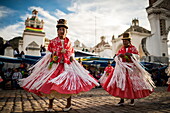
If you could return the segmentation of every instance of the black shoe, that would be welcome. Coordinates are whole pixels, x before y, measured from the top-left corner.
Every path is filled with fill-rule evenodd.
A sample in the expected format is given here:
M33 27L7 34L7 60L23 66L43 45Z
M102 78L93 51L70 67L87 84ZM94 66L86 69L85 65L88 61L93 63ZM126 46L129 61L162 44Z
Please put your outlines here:
M135 105L134 100L133 98L129 104L130 106L134 106Z
M126 103L122 102L118 102L120 103L115 104L115 106L122 106Z

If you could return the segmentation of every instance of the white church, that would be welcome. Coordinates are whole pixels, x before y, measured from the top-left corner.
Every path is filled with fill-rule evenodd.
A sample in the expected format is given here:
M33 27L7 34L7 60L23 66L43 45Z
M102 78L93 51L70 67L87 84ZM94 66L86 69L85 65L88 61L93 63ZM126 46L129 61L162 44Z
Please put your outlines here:
M108 43L109 42L105 42L105 38L103 35L101 38L101 42L96 45L93 49L100 57L107 57L112 58L123 45L121 39L124 32L129 32L131 36L132 40L131 41L134 46L138 49L140 56L140 60L142 61L151 62L155 62L168 64L169 63L168 46L168 34L170 30L170 0L149 0L149 5L146 9L151 28L151 31L148 30L144 28L139 25L139 20L137 19L133 19L132 21L132 25L125 31L117 38L116 38L113 36L111 41L112 45L111 47Z
M25 22L25 29L23 33L23 40L20 40L19 45L19 47L18 47L20 51L25 51L23 52L27 55L40 56L40 47L43 46L47 47L49 42L50 41L46 38L45 37L45 32L43 32L43 27L44 23L43 20L39 20L38 15L38 11L34 10L32 12L32 16L31 18L27 18Z

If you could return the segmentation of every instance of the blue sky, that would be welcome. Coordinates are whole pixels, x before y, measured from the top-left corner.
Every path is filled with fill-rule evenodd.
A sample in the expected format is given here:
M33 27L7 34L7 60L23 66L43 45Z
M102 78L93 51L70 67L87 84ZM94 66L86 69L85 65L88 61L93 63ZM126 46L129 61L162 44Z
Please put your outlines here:
M62 0L62 3L61 0L51 0L49 3L49 0L0 0L0 11L8 11L6 12L0 12L4 14L4 17L0 18L0 26L1 28L6 26L10 24L14 24L15 22L22 21L22 18L21 20L20 16L25 14L28 13L32 13L28 10L30 6L41 7L50 12L56 11L54 10L57 8L61 10L66 13L70 13L71 12L66 9L66 8L71 5L70 2L71 4L70 0ZM6 21L3 20L5 19Z
M17 36L22 36L23 31L25 27L24 23L27 18L32 16L32 10L36 9L39 13L38 14L39 19L45 22L44 26L44 30L47 38L52 39L57 36L55 27L59 18L64 18L68 20L68 25L69 27L68 32L68 36L71 40L73 42L78 39L79 41L83 43L87 46L93 46L99 42L101 36L106 36L106 41L110 42L113 35L116 37L122 33L131 26L132 19L137 18L139 19L139 25L149 30L150 30L150 25L147 16L146 9L144 8L148 7L149 0L0 0L0 36L7 40L11 39Z

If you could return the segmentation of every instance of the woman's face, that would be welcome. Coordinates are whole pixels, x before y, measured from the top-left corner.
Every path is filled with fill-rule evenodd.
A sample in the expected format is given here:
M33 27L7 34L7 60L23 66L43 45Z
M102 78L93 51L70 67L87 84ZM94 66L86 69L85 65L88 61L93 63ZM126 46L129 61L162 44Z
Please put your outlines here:
M58 36L59 38L64 39L65 38L67 33L67 29L64 27L59 27L57 30Z
M130 41L128 40L123 40L123 45L126 47L128 47L130 43Z

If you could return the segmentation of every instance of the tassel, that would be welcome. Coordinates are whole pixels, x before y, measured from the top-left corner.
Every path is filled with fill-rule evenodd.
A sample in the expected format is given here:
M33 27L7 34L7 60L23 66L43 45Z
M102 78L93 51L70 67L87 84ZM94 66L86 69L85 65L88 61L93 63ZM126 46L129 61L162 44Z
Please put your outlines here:
M51 69L54 62L53 61L51 62L50 63L48 67L48 69Z
M49 69L51 69L53 64L53 63L57 63L58 57L59 56L52 56L51 60L52 58L52 60L49 65L48 68Z

